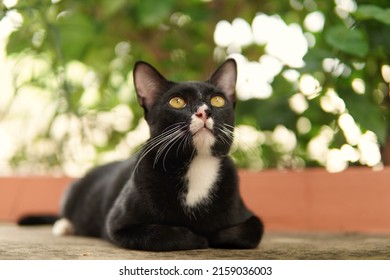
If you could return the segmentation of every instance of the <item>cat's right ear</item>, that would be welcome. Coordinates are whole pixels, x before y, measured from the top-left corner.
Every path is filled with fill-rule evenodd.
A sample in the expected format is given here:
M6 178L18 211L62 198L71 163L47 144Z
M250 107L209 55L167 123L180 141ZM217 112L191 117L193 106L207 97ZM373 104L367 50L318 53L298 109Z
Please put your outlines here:
M142 61L140 61L135 64L133 73L134 83L137 95L138 102L145 110L145 112L149 111L153 106L158 97L169 87L169 83L154 67L147 63Z

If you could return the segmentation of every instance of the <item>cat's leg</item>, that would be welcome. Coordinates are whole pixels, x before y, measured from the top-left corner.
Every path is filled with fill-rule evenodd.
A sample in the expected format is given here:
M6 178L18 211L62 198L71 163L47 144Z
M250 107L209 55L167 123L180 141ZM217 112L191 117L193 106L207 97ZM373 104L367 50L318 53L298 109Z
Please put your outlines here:
M257 217L253 216L247 220L243 223L221 230L209 237L209 241L210 247L216 248L237 249L251 249L257 247L262 237L264 229L263 223Z
M137 250L158 251L169 251L182 250L201 249L209 247L208 246L207 238L197 235L185 227L176 227L157 224L143 224L141 225L134 225L108 232L108 238L120 247Z

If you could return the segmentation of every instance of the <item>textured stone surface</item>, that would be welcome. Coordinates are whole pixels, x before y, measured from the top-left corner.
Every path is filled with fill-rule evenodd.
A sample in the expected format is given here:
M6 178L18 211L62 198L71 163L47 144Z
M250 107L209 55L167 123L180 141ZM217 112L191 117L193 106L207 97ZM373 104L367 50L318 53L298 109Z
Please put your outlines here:
M24 259L42 259L46 260L53 259L136 259L140 260L149 259L237 259L390 259L390 235L354 234L299 233L266 233L262 243L256 250L227 250L213 249L157 253L153 252L132 251L119 248L105 241L99 239L69 236L65 237L56 237L51 235L51 226L19 227L13 224L0 224L0 260L13 259L17 260Z

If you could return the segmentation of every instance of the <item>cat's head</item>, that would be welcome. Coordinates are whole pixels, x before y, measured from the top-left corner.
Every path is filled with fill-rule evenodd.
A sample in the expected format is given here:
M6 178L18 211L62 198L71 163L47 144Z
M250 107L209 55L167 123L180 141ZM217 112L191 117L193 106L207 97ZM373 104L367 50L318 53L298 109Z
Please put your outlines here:
M204 82L173 82L168 80L149 64L145 62L137 62L134 69L134 82L139 104L144 108L145 118L150 127L151 137L157 145L159 141L169 149L169 145L192 145L196 150L198 154L226 155L229 151L233 137L235 94L236 76L237 78L236 62L232 59L228 59Z

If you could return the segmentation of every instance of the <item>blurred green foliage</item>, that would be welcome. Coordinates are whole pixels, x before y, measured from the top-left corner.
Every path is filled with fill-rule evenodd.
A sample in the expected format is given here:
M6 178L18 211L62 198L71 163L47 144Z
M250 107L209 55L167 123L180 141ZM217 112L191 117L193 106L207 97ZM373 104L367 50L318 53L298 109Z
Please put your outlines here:
M281 124L296 134L297 144L287 161L283 152L267 141L256 148L263 161L262 168L314 166L324 164L309 157L307 153L308 142L317 135L323 126L330 126L335 134L329 146L339 148L347 142L338 122L340 114L325 112L321 107L321 97L330 89L334 89L344 101L348 112L355 120L362 132L369 130L375 133L381 146L385 148L389 133L389 89L381 74L381 67L390 62L390 8L387 0L357 1L357 10L344 19L336 15L334 2L301 0L280 1L268 0L261 1L251 0L247 1L221 0L208 1L194 0L185 1L117 0L64 0L60 1L20 0L16 6L7 9L3 4L0 18L14 9L23 16L23 24L10 35L7 46L7 57L18 59L27 56L39 57L49 65L46 71L32 77L28 82L30 86L49 89L56 109L45 130L36 139L50 138L53 123L61 115L91 118L99 129L98 115L111 110L120 104L129 105L134 115L129 130L135 129L143 112L136 103L129 76L136 60L147 60L172 80L188 80L205 79L220 62L221 56L214 56L215 46L213 35L216 24L221 20L231 21L239 16L250 23L257 13L278 14L287 24L294 23L304 26L304 20L308 13L319 10L325 17L325 25L321 32L311 32L316 41L304 58L305 66L296 70L303 74L308 73L320 82L321 88L317 97L307 100L309 107L302 113L293 112L289 104L289 98L298 91L297 85L287 80L280 74L272 81L273 93L269 99L253 99L239 102L237 109L237 125L246 124L263 131L272 131ZM87 92L82 83L75 83L67 76L67 70L74 61L80 62L97 76L98 96L93 102L80 102ZM96 145L97 154L116 147L128 132L111 127L103 132L108 134L108 142L103 146ZM336 58L353 71L348 75L335 75L324 70L322 62L327 58ZM253 44L242 49L242 54L250 60L257 60L265 53L264 46ZM48 167L61 165L63 154L60 143L57 151L43 159L34 159L47 161ZM236 152L235 157L241 167L250 167L254 158L246 153ZM297 128L297 122L302 116L311 121L311 130L306 133L300 133ZM365 94L355 94L351 85L353 80L358 78L365 82ZM26 150L22 148L14 157L15 165L27 160ZM71 136L64 135L63 142ZM17 89L27 84L16 85Z

